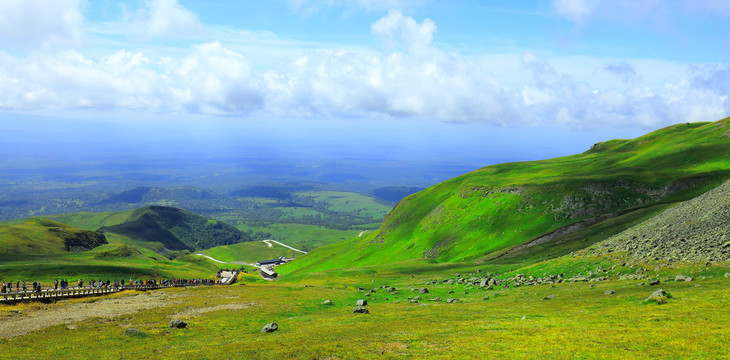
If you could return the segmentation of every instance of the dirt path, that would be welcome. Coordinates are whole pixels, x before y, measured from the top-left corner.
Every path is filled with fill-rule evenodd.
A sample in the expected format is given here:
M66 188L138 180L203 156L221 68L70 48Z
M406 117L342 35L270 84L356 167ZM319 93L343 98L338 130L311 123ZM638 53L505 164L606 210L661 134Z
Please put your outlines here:
M182 296L180 294L162 290L148 292L110 298L89 298L95 301L68 304L60 303L49 305L38 303L18 312L10 311L0 318L0 338L4 339L22 335L51 326L77 322L96 317L103 318L113 318L121 315L128 314L155 307L163 307L177 303L173 299Z

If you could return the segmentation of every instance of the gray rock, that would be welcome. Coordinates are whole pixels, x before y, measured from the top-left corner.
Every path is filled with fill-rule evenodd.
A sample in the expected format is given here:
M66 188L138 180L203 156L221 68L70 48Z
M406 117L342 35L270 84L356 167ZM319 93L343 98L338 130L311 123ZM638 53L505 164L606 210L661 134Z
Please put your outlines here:
M607 290L603 293L606 295L611 295L616 293L616 291L614 290Z
M649 285L654 286L654 285L658 285L660 284L660 280L659 279L655 279L655 280L650 281Z
M414 300L422 300L421 296L417 295L418 296L413 297Z
M486 296L481 299L483 300L489 300L490 298L490 296Z
M173 319L170 323L170 328L176 328L180 329L185 328L188 324L185 322L181 320L177 319Z
M664 304L669 297L670 299L670 295L663 289L659 289L655 291L644 301L646 302L650 302L655 301L659 304Z
M368 309L366 307L362 306L357 306L353 308L353 313L360 314L368 314L370 313Z
M675 279L674 280L675 282L682 281L688 281L687 278L689 277L679 274L681 275L676 275ZM691 281L690 279L689 281Z
M359 306L366 306L368 305L367 300L361 299L359 300L357 300L356 305Z
M430 301L434 301L437 302L441 301L441 298L440 297L437 297L430 299Z
M419 293L422 294L427 294L429 293L429 289L424 287L425 288L419 288Z
M452 298L447 298L446 301L448 303L458 303L459 301L458 299Z
M327 299L326 301L325 299L322 303L322 305L334 305L334 304L331 300Z
M448 291L448 294L453 294L454 292L455 291L452 290Z
M418 300L414 299L411 299L410 301L409 299L409 303L418 303Z
M278 331L278 324L276 323L268 323L263 327L261 332L269 333L273 332Z
M729 278L730 277L730 273L725 273L724 276L725 278Z
M554 298L554 295L550 295L543 297L543 300L550 300Z
M132 335L143 334L143 332L135 328L130 327L125 330L125 335Z

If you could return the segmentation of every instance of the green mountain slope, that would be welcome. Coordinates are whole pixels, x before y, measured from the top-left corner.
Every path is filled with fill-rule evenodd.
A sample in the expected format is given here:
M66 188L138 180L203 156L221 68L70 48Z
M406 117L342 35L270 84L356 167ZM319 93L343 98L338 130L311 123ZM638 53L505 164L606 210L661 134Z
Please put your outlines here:
M23 223L0 226L0 254L16 255L31 254L46 254L85 251L107 243L105 235L92 231L78 229L49 219L31 219Z
M730 177L730 118L711 123L696 123L671 126L632 140L614 140L597 144L582 154L547 160L504 164L489 166L431 187L402 200L387 217L379 230L367 236L316 250L281 269L286 272L302 269L313 270L382 264L410 260L424 259L432 262L489 261L515 247L539 240L548 243L560 238L571 244L554 256L597 242L665 209L673 203L690 199L717 186ZM586 232L591 241L575 246L578 239L566 240L567 236L578 231ZM534 249L545 249L544 245Z
M100 231L113 233L137 240L149 242L159 242L166 248L173 251L204 249L220 245L228 245L252 240L249 235L240 231L234 227L225 223L207 218L178 208L158 206L146 206L131 213L128 218L118 225L106 226L99 229Z

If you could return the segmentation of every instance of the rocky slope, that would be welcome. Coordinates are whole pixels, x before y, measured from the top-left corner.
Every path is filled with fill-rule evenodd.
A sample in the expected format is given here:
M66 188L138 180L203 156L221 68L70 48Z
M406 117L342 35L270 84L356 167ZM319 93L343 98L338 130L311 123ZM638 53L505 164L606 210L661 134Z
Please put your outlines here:
M715 262L730 260L730 180L702 195L673 207L650 219L602 242L584 251L585 254L602 255L600 254L620 253L629 261L638 263Z

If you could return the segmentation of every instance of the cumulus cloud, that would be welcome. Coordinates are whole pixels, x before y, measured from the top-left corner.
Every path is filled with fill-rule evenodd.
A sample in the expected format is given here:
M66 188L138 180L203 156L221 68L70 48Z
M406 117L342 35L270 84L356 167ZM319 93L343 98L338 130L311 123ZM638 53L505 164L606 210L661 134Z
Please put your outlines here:
M160 38L171 38L198 37L204 32L204 28L195 14L178 3L177 0L145 0L145 7L125 14L123 22L126 25L127 31L140 37L153 39Z
M50 47L78 45L83 37L82 27L84 20L81 8L82 4L81 0L56 0L52 1L38 0L0 0L0 42L17 48L30 49L42 46Z
M640 1L628 0L553 0L552 5L555 14L568 19L580 26L583 26L590 21L597 18L606 19L623 22L635 22L644 21L648 19L659 19L667 14L666 9L671 5L669 1L659 0L644 0Z
M372 32L387 44L387 51L319 49L297 56L273 69L256 73L244 56L218 42L207 42L158 57L139 51L119 50L95 59L77 50L38 52L22 57L0 52L0 109L120 108L165 113L199 113L244 117L253 112L296 117L314 116L336 118L410 118L448 122L475 122L506 126L555 125L576 128L619 126L651 128L678 122L715 120L730 114L730 66L719 64L687 67L685 74L672 73L672 78L649 87L629 61L596 62L582 79L551 64L551 60L528 52L513 56L516 69L520 66L528 80L506 87L487 60L442 50L433 44L437 26L429 19L417 20L398 11L392 11L371 25ZM590 71L598 68L628 82L613 82L621 88L602 87L592 82Z

